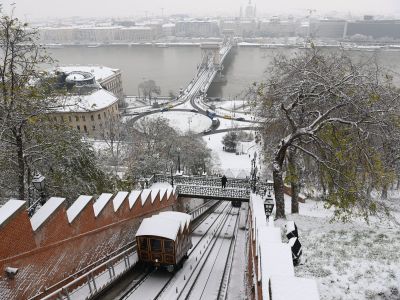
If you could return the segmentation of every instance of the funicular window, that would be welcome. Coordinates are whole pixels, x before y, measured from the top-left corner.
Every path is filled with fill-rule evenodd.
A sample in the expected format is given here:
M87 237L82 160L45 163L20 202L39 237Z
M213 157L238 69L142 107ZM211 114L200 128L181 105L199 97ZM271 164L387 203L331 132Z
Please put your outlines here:
M147 251L148 249L147 238L143 237L140 237L139 240L139 244L140 250L142 250Z
M173 243L174 242L165 240L164 243L164 251L167 253L173 253Z
M151 252L152 251L157 252L161 252L161 240L157 239L150 239Z

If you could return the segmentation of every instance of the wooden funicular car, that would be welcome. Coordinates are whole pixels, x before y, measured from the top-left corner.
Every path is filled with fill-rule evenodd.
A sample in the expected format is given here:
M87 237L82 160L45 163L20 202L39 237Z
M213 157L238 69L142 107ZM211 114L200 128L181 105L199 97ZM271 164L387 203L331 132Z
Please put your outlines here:
M146 265L157 267L164 267L171 272L180 268L183 264L183 260L187 257L189 249L192 247L191 234L191 215L179 212L167 211L143 220L136 234L136 238L138 250L139 261Z

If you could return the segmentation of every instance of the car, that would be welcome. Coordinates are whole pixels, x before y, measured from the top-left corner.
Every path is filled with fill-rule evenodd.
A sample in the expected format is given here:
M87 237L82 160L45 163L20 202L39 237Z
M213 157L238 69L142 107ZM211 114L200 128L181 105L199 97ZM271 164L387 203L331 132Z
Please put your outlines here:
M211 132L213 130L210 128L205 130L204 129L203 134L207 134Z
M193 112L197 113L199 111L196 109L191 109L191 112Z
M245 118L241 117L237 117L239 118L236 118L236 120L241 121L245 121Z
M163 112L167 111L170 109L167 107L162 108L160 111Z
M173 106L174 105L170 104L169 103L168 108L173 108Z
M226 119L231 119L233 118L229 115L224 115L223 118Z

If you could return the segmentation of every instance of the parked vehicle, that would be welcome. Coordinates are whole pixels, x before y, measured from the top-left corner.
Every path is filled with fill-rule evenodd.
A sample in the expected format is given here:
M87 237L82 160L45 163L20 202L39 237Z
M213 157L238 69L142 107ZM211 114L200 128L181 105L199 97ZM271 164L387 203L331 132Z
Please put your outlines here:
M233 118L229 115L224 115L223 118L226 119L231 119Z
M161 112L164 112L169 110L169 108L167 107L165 107L161 109Z
M136 234L136 241L137 241L139 261L146 265L156 267L165 267L170 273L182 267L184 259L188 258L188 250L192 247L191 232L191 215L180 212L166 211L143 220Z
M239 118L236 118L236 120L241 121L245 121L245 118L241 117L237 117Z

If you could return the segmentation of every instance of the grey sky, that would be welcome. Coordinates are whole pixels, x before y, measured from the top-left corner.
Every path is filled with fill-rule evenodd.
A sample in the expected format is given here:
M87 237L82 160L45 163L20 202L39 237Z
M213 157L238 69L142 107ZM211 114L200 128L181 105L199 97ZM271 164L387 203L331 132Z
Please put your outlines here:
M180 13L186 13L198 15L210 15L214 16L223 14L238 15L240 6L245 6L248 1L244 0L199 0L195 1L189 0L2 0L1 2L6 9L10 3L16 3L16 15L30 19L54 17L63 17L78 16L91 17L108 16L117 17L145 15L146 10L149 15L160 15L163 7L165 14ZM252 0L257 6L258 14L268 14L291 13L306 14L309 8L316 9L319 14L334 10L347 13L359 14L370 13L375 14L396 15L400 15L400 0L278 0Z

